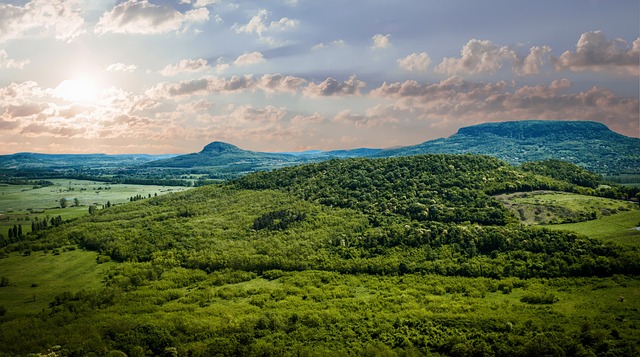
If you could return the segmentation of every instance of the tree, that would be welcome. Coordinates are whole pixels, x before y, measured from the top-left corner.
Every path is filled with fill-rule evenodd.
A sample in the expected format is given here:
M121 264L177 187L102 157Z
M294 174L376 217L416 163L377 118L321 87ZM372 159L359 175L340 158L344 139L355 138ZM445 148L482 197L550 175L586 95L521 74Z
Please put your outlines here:
M79 199L77 198L78 197L74 198L74 206L77 207L80 205Z
M88 211L90 215L94 215L96 213L96 209L95 205L90 205L88 209Z
M68 206L68 202L66 198L61 198L59 202L61 208L66 208Z

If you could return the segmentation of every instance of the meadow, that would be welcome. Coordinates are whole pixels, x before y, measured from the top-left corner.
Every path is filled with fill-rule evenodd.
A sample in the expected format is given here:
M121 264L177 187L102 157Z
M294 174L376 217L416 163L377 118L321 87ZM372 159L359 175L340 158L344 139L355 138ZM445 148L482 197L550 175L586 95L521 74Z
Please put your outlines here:
M59 216L64 220L70 220L88 214L88 206L93 205L100 209L107 205L115 205L129 202L131 197L141 196L147 198L153 196L184 191L189 187L159 186L124 184L111 184L102 182L67 179L50 179L52 186L0 184L0 234L7 238L9 229L16 225L22 225L24 235L31 231L31 222L35 220L50 219ZM61 208L61 199L66 199L67 207Z
M398 356L446 355L451 356L637 356L640 352L640 249L636 239L620 245L563 230L569 225L557 224L551 229L535 224L523 224L494 195L502 191L520 195L527 190L546 206L573 208L589 203L595 209L583 224L609 219L624 223L607 233L612 237L636 219L639 211L621 200L600 200L595 189L548 176L525 172L486 157L436 155L374 160L341 160L254 174L227 183L115 205L25 237L0 249L0 282L7 282L1 288L0 327L0 357L39 353L52 356L325 356L329 355ZM593 196L558 193L562 192L592 192ZM52 291L50 295L38 295L39 287Z

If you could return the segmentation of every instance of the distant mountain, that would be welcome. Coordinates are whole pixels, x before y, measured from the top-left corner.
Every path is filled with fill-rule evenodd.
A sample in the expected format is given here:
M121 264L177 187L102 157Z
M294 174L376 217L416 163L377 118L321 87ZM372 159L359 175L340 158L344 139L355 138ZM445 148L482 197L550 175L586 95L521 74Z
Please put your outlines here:
M110 169L137 166L151 161L170 158L177 155L158 155L136 154L106 155L108 154L46 154L25 152L7 155L0 155L0 169L31 170L59 170L88 169Z
M535 161L554 159L568 161L596 173L610 175L629 173L640 174L640 139L628 137L612 131L604 124L588 121L550 121L534 120L532 121L520 121L488 123L462 128L455 134L450 137L425 142L417 145L380 151L376 156L383 157L405 156L429 153L442 153L459 154L468 153L489 155L515 165Z
M124 171L119 171L118 175L149 175L152 170L155 176L177 175L194 171L208 174L210 178L229 179L256 171L270 170L282 167L322 161L338 158L369 157L393 157L432 153L459 154L471 153L492 156L514 165L551 159L567 161L593 172L606 175L629 174L640 174L640 139L628 137L614 132L601 123L586 121L546 121L535 120L489 123L461 128L457 133L449 137L428 141L417 145L387 149L363 148L348 150L320 151L316 150L291 153L256 152L242 149L227 143L216 141L205 146L200 152L183 155L106 155L102 154L82 155L54 155L27 153L0 156L0 169L35 170L62 170L128 168Z
M296 155L280 153L267 153L244 150L227 143L216 141L205 146L200 152L177 156L169 159L150 162L145 164L144 167L167 168L177 168L181 169L194 168L206 168L215 171L228 173L230 172L238 175L250 172L274 168L285 165L288 166L302 162L301 157Z

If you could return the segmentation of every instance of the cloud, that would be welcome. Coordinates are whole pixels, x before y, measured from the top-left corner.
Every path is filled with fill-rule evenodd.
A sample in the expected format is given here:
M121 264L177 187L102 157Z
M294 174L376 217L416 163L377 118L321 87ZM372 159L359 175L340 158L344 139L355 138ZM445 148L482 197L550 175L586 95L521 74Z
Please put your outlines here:
M106 67L106 70L110 72L121 72L130 73L134 72L137 68L137 66L135 65L128 65L121 63L113 63L115 64L111 64Z
M204 7L213 4L219 4L220 2L220 0L196 0L193 5L195 6L193 7Z
M284 93L295 94L308 82L304 79L299 77L291 76L287 76L279 74L264 74L256 83L256 87L262 90L267 93Z
M372 44L372 49L383 49L387 48L391 45L390 38L390 34L385 35L379 34L375 34L377 35L372 36L373 46Z
M204 96L216 93L229 93L252 88L255 83L251 76L234 76L229 79L215 76L210 76L205 78L183 81L176 83L160 83L155 86L146 92L147 97L159 99L168 98L187 97L196 95L200 95Z
M250 122L273 123L280 122L287 114L287 110L283 107L267 106L263 108L255 108L250 105L241 105L239 106L230 106L231 112L228 117L235 122Z
M0 69L25 69L23 68L31 62L27 59L19 60L10 59L7 53L4 49L0 49Z
M349 110L344 110L338 113L332 120L333 122L340 123L349 124L354 126L358 128L367 127L371 127L399 121L395 118L386 116L380 116L376 114L377 106L367 111L364 115L360 114L354 114Z
M264 57L261 53L256 51L256 52L247 53L239 56L237 58L233 63L237 66L247 66L256 64L261 63L265 61Z
M530 49L529 54L523 59L518 58L514 63L513 69L516 74L521 75L531 75L540 73L541 69L544 64L546 58L547 60L552 49L548 46L535 46Z
M431 58L429 56L425 51L420 53L413 53L403 58L397 60L399 67L407 71L424 72L426 71L431 62Z
M41 136L52 137L63 137L68 138L77 137L81 137L88 131L84 128L80 127L75 127L67 125L57 125L37 123L32 123L21 129L20 134L29 137L37 137Z
M21 83L12 83L6 87L0 88L0 107L13 103L19 102L25 100L44 96L48 93L39 87L37 83L33 81L26 81Z
M113 33L150 34L158 34L181 30L187 28L190 24L204 22L209 19L209 11L204 7L193 9L186 12L182 13L168 6L162 6L149 3L147 0L130 0L119 4L109 11L103 13L94 29L97 34Z
M556 80L543 85L515 87L515 83L500 82L478 83L466 81L457 76L440 82L420 84L415 81L408 81L389 84L385 83L372 91L370 95L375 98L384 98L394 100L388 107L397 113L397 117L411 118L415 120L426 121L436 126L458 127L488 121L539 119L588 120L601 122L620 132L633 136L637 136L640 101L636 98L627 98L604 88L594 87L588 90L574 93L568 92L573 85L566 79Z
M633 41L630 47L627 42L621 39L607 40L601 31L583 33L577 43L575 52L566 51L554 62L557 70L583 71L600 72L606 72L624 75L632 75L636 76L640 75L640 37Z
M362 89L366 86L365 82L358 80L356 76L352 76L346 81L341 83L332 78L328 78L320 84L310 83L305 90L305 95L318 97L319 96L345 96L360 95Z
M518 57L513 50L506 46L499 47L491 42L492 41L472 39L465 45L461 51L461 57L457 58L451 58L445 57L441 63L435 67L435 71L441 73L452 75L454 74L465 75L471 75L484 73L493 74L499 70L505 60L514 60Z
M23 6L17 6L9 4L0 4L0 43L10 40L19 39L29 33L35 32L39 35L48 35L52 33L57 40L70 41L75 39L83 33L84 20L81 15L78 6L78 1L72 0L33 0L28 2Z
M210 76L200 79L188 80L175 83L160 83L147 91L146 94L149 98L159 99L168 98L180 98L199 95L200 96L205 96L213 94L227 94L246 90L251 91L260 90L268 94L279 93L286 93L293 94L302 90L307 81L303 78L278 74L266 74L254 80L252 75L240 76L234 76L230 78L226 78L215 76Z
M195 73L211 69L211 67L205 59L199 59L195 60L189 59L183 59L176 64L168 65L163 69L159 72L164 76L174 76L183 73Z
M292 19L285 17L280 18L278 21L273 21L269 22L268 19L271 13L265 9L260 9L258 13L251 18L247 24L241 26L235 25L233 26L237 33L257 34L261 39L273 46L274 45L278 44L278 41L272 37L265 34L269 33L287 31L298 27L300 23L298 19Z
M186 112L191 113L206 112L213 108L215 105L214 103L204 99L201 99L177 106L176 110L179 112Z
M339 40L335 40L329 43L330 44L326 44L323 42L315 45L310 49L315 50L319 50L327 48L336 47L344 47L346 46L346 42L344 40L340 39Z
M301 115L299 114L295 116L291 119L291 123L295 125L312 124L317 124L321 123L325 121L325 117L321 113L315 112L313 114L309 115Z

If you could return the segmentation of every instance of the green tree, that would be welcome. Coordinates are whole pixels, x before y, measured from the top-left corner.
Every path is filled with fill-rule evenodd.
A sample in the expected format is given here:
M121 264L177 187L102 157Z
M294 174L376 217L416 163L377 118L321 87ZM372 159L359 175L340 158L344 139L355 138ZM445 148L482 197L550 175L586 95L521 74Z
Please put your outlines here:
M68 202L66 198L61 198L59 202L61 208L66 208L68 206Z
M78 197L74 198L74 206L77 207L80 205L79 199L77 198Z

